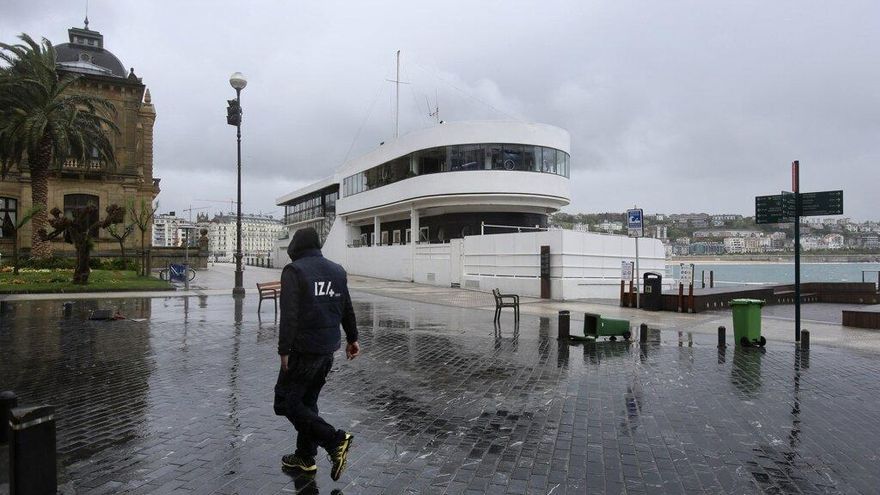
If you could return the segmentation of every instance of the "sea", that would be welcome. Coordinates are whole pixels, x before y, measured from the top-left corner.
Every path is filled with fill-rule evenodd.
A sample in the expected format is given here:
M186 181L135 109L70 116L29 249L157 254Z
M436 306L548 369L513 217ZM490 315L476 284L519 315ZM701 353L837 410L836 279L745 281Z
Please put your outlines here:
M794 266L793 262L714 263L705 263L694 262L694 284L699 287L701 278L704 273L706 286L709 287L709 272L714 270L714 281L715 287L735 285L761 285L790 284L794 283ZM880 283L880 263L801 263L801 282L867 282ZM671 276L677 280L680 269L680 263L667 264L665 276Z

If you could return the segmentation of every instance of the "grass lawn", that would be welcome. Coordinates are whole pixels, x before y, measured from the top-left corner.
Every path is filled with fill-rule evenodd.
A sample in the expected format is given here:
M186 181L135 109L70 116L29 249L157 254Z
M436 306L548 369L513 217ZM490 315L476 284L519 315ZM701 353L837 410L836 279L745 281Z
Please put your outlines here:
M0 273L0 293L54 293L126 291L141 290L145 291L154 290L166 290L172 288L169 283L153 277L140 277L133 271L121 271L96 269L91 271L88 285L76 285L72 283L73 270L30 271L13 275L12 271Z

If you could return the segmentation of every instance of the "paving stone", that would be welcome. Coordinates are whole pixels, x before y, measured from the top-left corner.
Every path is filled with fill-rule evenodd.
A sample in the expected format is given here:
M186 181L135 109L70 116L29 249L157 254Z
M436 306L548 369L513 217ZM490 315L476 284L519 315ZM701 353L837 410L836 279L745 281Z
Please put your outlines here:
M319 404L328 421L356 434L348 469L340 482L330 481L327 457L319 455L316 477L291 476L280 469L280 456L294 449L293 427L271 412L272 389L277 371L276 323L256 317L256 300L248 296L237 310L232 297L216 295L193 298L76 299L73 317L62 318L60 301L5 301L0 324L0 388L16 390L22 405L56 404L60 481L67 492L88 493L336 493L870 493L880 486L879 430L864 426L880 424L880 363L876 352L815 344L809 354L799 354L793 346L771 341L765 351L730 348L719 354L712 335L665 330L649 344L613 342L558 344L551 319L524 314L518 329L505 319L500 330L494 329L482 295L466 301L467 291L439 301L446 306L354 293L364 356L350 362L339 354ZM108 308L145 321L94 322L84 319L89 310Z

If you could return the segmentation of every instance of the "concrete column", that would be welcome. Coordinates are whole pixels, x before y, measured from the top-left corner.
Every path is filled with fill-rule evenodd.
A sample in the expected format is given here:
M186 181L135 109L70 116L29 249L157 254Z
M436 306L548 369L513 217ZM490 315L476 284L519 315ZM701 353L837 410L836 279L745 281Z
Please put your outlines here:
M418 210L413 207L411 209L410 227L411 235L410 251L411 261L411 271L412 281L415 281L416 277L415 263L416 255L416 247L419 237L420 215Z
M379 216L374 216L374 225L375 245L377 246L381 245L381 224Z

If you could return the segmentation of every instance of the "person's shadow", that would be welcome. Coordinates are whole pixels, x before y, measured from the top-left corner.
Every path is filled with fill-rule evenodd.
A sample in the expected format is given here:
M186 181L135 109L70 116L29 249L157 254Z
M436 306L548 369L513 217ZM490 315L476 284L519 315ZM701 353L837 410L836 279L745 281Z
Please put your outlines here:
M302 473L292 472L285 470L283 472L293 479L293 480L297 495L316 495L320 494L315 475ZM344 495L342 491L338 489L335 489L330 492L333 495Z

